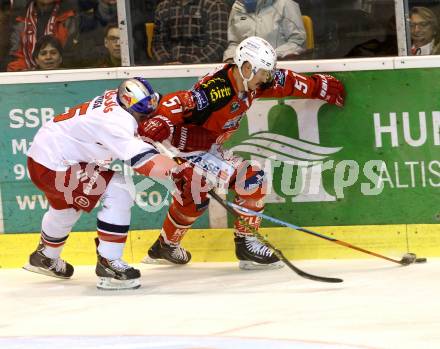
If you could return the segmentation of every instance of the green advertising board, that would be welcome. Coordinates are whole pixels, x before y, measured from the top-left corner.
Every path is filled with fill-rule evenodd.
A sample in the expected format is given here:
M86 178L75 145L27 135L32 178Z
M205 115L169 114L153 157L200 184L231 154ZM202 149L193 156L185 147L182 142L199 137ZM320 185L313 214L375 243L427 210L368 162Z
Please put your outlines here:
M100 81L82 81L59 83L8 85L1 86L2 90L0 108L2 136L0 146L1 171L0 184L3 218L3 229L5 233L24 232L37 232L40 228L41 219L48 206L47 198L33 185L28 176L26 164L26 153L38 128L54 116L65 111L69 106L73 106L90 99L108 89L115 88L121 80L102 80ZM160 228L165 216L169 194L163 185L147 183L141 187L148 188L136 194L136 204L132 211L132 229ZM197 78L182 78L178 79L150 79L156 89L164 93L189 87ZM84 214L75 226L75 231L87 231L96 229L96 216L97 208L91 215ZM208 218L204 216L194 226L199 227L208 227ZM124 170L122 165L117 162L111 167L115 170ZM135 176L134 183L136 184L143 180L142 176Z
M232 144L234 150L242 152L243 156L263 159L274 155L278 158L285 158L284 162L273 161L273 185L272 191L267 198L268 205L265 213L299 225L316 226L421 223L437 223L440 219L440 208L438 204L440 181L440 159L437 152L440 145L440 114L438 77L440 69L412 69L408 70L393 70L350 72L334 74L344 82L347 93L346 106L342 109L318 101L280 100L262 100L248 114Z
M334 74L344 82L347 93L346 106L341 109L316 100L282 99L257 100L242 121L239 131L226 145L245 158L258 160L265 164L271 179L265 213L299 225L309 226L422 223L438 223L440 216L437 198L440 185L440 159L436 156L440 141L440 107L437 102L440 88L436 84L440 69L419 69L343 72ZM0 184L4 227L5 233L38 231L42 215L47 207L46 199L30 182L26 173L26 152L37 129L46 121L66 108L89 99L106 89L116 87L120 80L104 80L58 83L3 85L0 104L2 135L0 153L2 163ZM133 212L132 229L159 228L164 217L168 193L163 186L157 184L140 194ZM162 93L189 88L197 78L151 79L153 86ZM75 230L94 230L95 215L83 215ZM146 213L142 206L155 205L162 208L155 213ZM208 219L205 214L195 227L208 227Z

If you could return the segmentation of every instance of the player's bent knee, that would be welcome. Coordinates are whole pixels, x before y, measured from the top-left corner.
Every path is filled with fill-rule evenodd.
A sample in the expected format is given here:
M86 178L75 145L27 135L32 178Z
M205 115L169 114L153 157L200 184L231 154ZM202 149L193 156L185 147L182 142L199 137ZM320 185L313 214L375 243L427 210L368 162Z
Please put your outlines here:
M102 204L100 211L98 213L98 219L108 223L124 225L129 225L131 217L131 209L134 204L134 199L129 190L124 178L121 174L115 174L109 184L101 200Z
M42 224L42 229L47 235L55 237L61 237L67 235L71 230L74 224L77 222L81 215L81 211L71 208L61 210L57 210L51 207L50 207L48 211L44 214Z

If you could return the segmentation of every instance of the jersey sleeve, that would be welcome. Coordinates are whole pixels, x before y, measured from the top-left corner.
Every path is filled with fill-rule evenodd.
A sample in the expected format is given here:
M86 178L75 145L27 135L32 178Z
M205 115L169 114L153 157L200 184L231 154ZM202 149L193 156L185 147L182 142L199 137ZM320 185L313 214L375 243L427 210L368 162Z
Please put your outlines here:
M126 164L135 168L142 166L154 156L159 153L152 145L144 142L139 138L135 136L135 130L128 122L124 123L110 121L103 125L102 126L101 131L97 136L97 141L109 150L113 155L115 159L124 160Z
M158 108L155 113L155 115L159 115L166 118L170 121L175 125L181 124L185 122L185 118L195 107L194 97L190 91L178 91L163 96L161 100Z
M279 98L293 96L303 98L315 98L316 90L316 83L313 78L299 74L287 69L276 69L274 76L274 80L271 86L262 90L258 90L257 97L272 97Z

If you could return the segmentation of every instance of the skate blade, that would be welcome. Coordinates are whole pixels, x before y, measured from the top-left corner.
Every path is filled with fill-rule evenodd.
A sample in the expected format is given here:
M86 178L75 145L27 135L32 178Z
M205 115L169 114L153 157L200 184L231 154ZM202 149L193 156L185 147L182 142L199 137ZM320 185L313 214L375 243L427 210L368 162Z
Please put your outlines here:
M70 279L70 277L65 277L57 275L53 272L49 270L47 270L43 268L37 267L30 264L26 264L23 268L25 270L36 273L44 275L61 279Z
M280 269L284 267L284 263L280 261L274 263L268 264L261 264L251 261L246 261L240 260L239 263L239 268L243 270L271 270Z
M147 264L160 265L180 265L171 262L165 259L156 259L152 258L147 255L141 261L141 263Z
M98 277L97 288L103 290L121 290L136 289L140 287L141 286L139 277L138 279L123 280L119 280L109 277Z

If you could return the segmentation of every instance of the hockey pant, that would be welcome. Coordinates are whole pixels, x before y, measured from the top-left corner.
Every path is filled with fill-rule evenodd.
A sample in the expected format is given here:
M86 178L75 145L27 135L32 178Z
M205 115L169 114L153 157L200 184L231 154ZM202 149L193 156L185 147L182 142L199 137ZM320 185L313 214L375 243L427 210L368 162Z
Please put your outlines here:
M258 164L249 162L234 156L222 158L234 166L236 170L229 183L229 189L235 191L235 197L234 202L238 205L256 211L263 211L264 207L264 198L266 191L265 173ZM162 227L161 234L162 238L168 243L179 243L192 225L204 212L208 208L209 199L196 200L200 202L197 203L193 200L178 200L174 197ZM261 223L261 218L254 216L245 214L240 211L237 211L242 219L249 225L258 230ZM236 236L242 236L250 233L246 227L237 218L234 224Z

